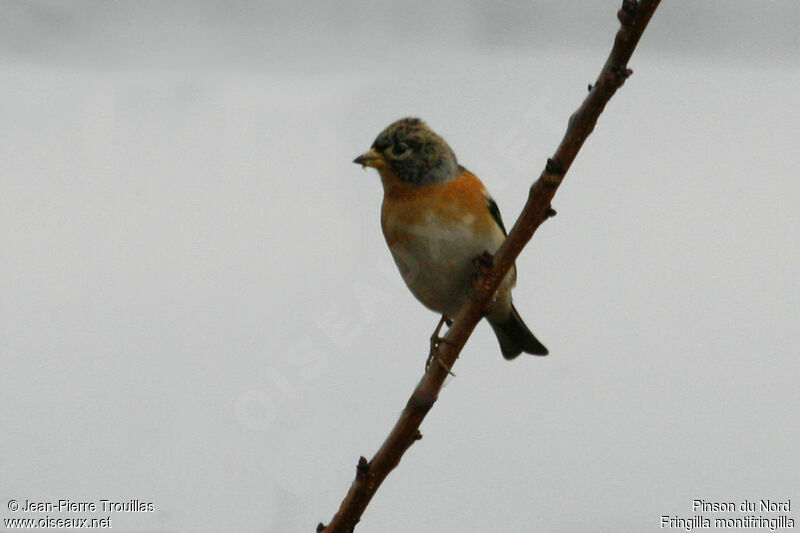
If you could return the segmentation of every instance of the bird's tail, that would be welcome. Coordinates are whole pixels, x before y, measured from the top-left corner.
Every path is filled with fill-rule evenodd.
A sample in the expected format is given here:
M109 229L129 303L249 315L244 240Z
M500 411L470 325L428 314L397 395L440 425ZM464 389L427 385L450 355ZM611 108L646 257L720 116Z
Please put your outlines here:
M511 311L508 316L504 321L489 321L499 341L502 353L505 358L510 360L516 357L523 352L535 355L545 356L549 353L547 349L530 331L525 324L512 304Z

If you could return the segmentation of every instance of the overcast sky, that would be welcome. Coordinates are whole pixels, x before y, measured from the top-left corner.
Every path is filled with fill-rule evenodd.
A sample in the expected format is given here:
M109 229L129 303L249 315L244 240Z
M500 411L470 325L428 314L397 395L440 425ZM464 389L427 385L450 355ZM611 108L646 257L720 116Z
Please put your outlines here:
M377 175L350 163L391 120L410 115L422 117L451 144L461 163L481 177L511 226L529 189L611 49L619 2L315 2L133 2L1 0L0 5L0 507L0 518L104 518L108 513L12 512L8 501L152 501L153 512L110 514L114 530L134 532L234 531L279 533L310 530L332 517L352 480L358 455L374 455L422 373L430 334L439 319L413 299L396 271L379 229L381 189ZM793 0L663 1L630 64L634 74L612 100L553 201L559 215L544 224L518 260L517 309L552 355L504 361L489 327L479 324L415 444L380 489L356 530L365 532L660 531L661 516L735 518L743 513L693 513L692 501L800 500L799 414L800 132L800 3Z

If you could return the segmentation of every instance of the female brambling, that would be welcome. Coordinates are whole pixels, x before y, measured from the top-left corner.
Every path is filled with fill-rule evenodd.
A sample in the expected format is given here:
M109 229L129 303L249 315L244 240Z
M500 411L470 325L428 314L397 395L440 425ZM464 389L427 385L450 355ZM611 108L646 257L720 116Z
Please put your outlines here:
M443 315L443 320L451 319L469 296L475 274L473 260L485 252L494 253L504 241L506 234L497 205L476 176L458 164L455 154L447 143L418 118L404 118L393 123L377 136L370 150L355 159L354 163L378 169L384 192L381 216L382 230L392 255L408 288L423 305ZM523 352L538 355L547 355L548 351L527 328L512 303L511 290L516 280L516 270L513 266L498 288L486 316L497 337L504 357L511 360Z

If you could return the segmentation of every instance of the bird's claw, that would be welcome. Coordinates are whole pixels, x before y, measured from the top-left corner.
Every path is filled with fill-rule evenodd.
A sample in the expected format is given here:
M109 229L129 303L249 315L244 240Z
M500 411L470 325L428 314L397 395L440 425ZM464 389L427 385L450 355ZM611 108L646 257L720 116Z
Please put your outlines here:
M478 270L485 269L491 269L494 263L494 255L487 250L484 250L481 254L474 258L473 263Z
M427 371L429 367L434 360L450 375L454 377L456 376L451 370L449 366L445 364L438 354L438 350L437 349L439 344L437 343L435 348L433 344L425 365L425 370ZM442 338L438 341L441 343L453 344Z
M438 349L441 344L454 344L439 335L441 329L444 324L448 324L448 328L452 324L452 320L443 315L436 328L430 338L430 351L425 366L425 370L427 370L434 359L438 362L439 365L451 375L454 376L456 375L451 371L449 366L442 361L438 354Z
M484 252L473 259L472 262L477 274L474 279L475 285L479 290L487 290L487 287L489 278L489 274L494 264L494 255L485 250Z

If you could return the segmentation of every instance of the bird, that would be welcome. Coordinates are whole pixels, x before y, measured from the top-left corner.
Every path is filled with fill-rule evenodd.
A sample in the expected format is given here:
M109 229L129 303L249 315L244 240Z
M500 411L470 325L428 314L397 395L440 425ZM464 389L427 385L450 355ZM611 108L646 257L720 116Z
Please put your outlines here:
M477 176L458 163L454 150L420 118L408 117L393 122L376 137L369 150L354 159L353 163L378 170L383 189L381 227L388 247L405 283L415 297L427 308L442 315L436 335L444 322L450 323L474 289L476 260L491 258L507 237L498 206ZM548 355L548 350L528 329L512 302L511 291L516 282L516 266L512 267L498 287L493 300L484 313L498 340L503 358L510 360L524 352L535 355Z

